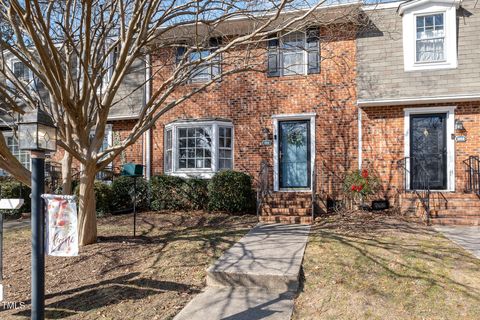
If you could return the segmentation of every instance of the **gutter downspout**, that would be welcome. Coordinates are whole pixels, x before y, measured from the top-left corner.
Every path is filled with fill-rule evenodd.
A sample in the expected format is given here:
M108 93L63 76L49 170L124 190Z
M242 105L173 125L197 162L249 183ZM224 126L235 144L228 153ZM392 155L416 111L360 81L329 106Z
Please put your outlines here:
M363 145L362 136L362 111L361 107L358 107L358 117L357 115L358 123L358 169L361 170L362 168L362 143Z
M150 128L145 131L143 136L144 140L143 156L143 160L145 167L145 176L146 180L150 180L151 174L151 130ZM145 89L144 106L150 100L151 96L151 59L150 55L146 55L146 59L145 62L146 66L145 71L145 78L146 82L145 85Z

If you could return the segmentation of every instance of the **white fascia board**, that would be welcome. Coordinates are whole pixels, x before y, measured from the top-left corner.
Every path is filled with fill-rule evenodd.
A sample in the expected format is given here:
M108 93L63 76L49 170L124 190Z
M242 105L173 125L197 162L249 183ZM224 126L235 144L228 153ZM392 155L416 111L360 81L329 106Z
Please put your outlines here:
M360 107L387 106L412 105L427 104L438 103L453 102L457 102L480 101L480 94L474 94L470 95L459 95L443 96L421 97L402 98L394 99L359 99L356 104Z

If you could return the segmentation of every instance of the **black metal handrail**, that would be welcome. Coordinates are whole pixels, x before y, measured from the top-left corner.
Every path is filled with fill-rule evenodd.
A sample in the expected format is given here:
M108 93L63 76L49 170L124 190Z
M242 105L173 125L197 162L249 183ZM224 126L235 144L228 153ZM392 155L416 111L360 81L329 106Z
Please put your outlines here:
M259 218L262 206L265 198L268 194L270 192L269 183L269 165L267 161L266 160L262 160L260 164L260 167L257 188L257 199L256 197L257 209L256 207L257 218Z
M465 182L466 186L465 187L465 192L472 192L480 196L480 156L470 156L465 160L463 161L465 168L466 177Z
M312 223L314 222L315 216L316 195L317 185L316 187L317 182L316 171L316 165L314 161L312 168L312 179L311 183L312 187L311 200L311 209Z
M430 198L431 194L430 185L430 177L428 172L422 162L417 160L422 160L421 158L413 157L406 157L397 161L398 166L402 168L403 174L403 192L412 191L418 196L425 210L426 221L428 225L430 222ZM411 168L412 162L411 160L414 160L415 166L420 170L416 171L417 175L417 180L415 184L415 188L412 188L412 180L407 189L407 178L409 175L411 179L411 171L408 169ZM407 167L407 163L409 164Z

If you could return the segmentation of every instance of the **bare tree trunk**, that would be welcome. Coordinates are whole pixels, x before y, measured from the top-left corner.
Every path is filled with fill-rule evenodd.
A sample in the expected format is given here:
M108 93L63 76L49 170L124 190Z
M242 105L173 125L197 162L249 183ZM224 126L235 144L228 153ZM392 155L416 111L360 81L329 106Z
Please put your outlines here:
M96 170L95 168L95 164L90 164L86 166L82 165L81 169L79 191L79 205L78 220L79 244L82 246L95 243L97 239L96 205L95 200L94 186Z
M61 161L62 167L62 191L64 195L68 195L72 194L72 162L73 158L72 156L69 152L65 151L64 156Z

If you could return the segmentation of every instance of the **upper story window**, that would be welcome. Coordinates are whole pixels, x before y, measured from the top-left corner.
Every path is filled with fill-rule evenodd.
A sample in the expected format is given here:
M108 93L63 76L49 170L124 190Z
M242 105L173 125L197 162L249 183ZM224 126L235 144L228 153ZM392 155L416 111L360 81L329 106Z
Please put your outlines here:
M13 132L4 132L4 136L5 138L6 144L12 155L16 157L17 159L26 169L31 170L31 163L30 152L21 150L19 149L18 140L14 135ZM9 174L5 171L0 169L0 176L4 176Z
M320 72L320 57L319 34L318 28L308 28L305 32L301 31L290 32L280 36L276 35L268 41L268 60L267 58L268 76L304 75L318 73Z
M10 60L10 69L13 75L16 79L21 81L27 88L28 89L33 89L34 87L33 78L33 72L21 61L15 58L14 58ZM8 86L15 89L15 85L10 81L7 82Z
M208 45L208 49L201 49L201 48L190 50L185 60L184 60L187 49L184 45L177 48L176 57L176 64L178 65L183 62L192 64L191 68L188 70L189 74L189 83L199 83L206 82L214 78L220 74L221 66L221 58L220 54L206 60L208 56L215 52L221 44L221 38L210 38Z
M431 62L444 61L445 57L445 49L444 14L439 12L438 14L419 16L416 17L416 62Z
M457 68L457 27L456 10L459 6L460 0L447 0L443 1L425 0L414 0L402 3L399 7L399 12L402 16L403 40L404 66L405 71L413 71Z
M233 126L230 122L222 121L192 121L188 122L177 122L169 124L165 128L164 143L164 172L186 176L192 175L196 176L209 177L219 170L233 168Z

